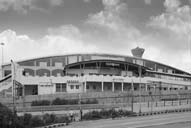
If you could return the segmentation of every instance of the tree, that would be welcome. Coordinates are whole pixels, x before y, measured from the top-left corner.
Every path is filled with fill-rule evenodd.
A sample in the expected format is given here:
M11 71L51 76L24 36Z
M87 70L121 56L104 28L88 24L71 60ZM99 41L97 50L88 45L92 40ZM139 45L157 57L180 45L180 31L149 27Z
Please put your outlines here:
M13 118L14 116L11 110L7 107L0 103L0 127L3 128L10 128L13 124Z

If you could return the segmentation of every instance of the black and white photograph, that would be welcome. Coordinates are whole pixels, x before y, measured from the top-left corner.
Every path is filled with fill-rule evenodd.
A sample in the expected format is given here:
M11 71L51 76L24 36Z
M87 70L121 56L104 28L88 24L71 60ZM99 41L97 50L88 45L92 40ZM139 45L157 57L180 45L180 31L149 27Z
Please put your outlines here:
M191 0L0 0L0 128L191 128Z

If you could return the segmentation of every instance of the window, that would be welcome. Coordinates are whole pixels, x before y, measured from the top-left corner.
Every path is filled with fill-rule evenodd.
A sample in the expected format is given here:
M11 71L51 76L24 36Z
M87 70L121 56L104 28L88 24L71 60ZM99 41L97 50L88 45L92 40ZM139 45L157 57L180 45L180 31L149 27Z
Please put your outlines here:
M62 63L60 62L55 62L55 67L62 67Z
M66 92L66 84L64 83L62 83L62 92Z
M57 73L57 77L60 77L61 75L61 73Z
M70 88L73 89L74 89L74 85L71 85Z
M11 74L11 70L5 70L4 72L4 76L6 76L10 74Z
M40 62L39 66L40 64L40 67L47 67L47 62Z
M27 72L26 71L25 76L29 76L29 73Z
M61 86L58 84L56 84L56 92L60 92L61 90Z
M68 62L69 60L68 64L69 64L77 62L77 56L68 56Z
M56 83L56 92L66 92L66 83Z
M79 89L79 85L76 85L76 89Z
M172 74L172 70L170 69L168 69L168 73Z
M159 72L163 72L163 69L158 68L157 72L158 71Z

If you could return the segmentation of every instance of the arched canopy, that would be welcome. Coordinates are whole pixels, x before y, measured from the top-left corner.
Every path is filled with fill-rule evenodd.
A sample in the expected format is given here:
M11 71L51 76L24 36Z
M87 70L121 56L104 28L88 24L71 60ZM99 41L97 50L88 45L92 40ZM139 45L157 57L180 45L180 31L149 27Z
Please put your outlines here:
M88 69L95 70L99 70L99 71L98 75L100 73L101 73L100 71L104 71L102 70L109 72L107 73L112 72L115 70L116 71L131 71L138 75L139 75L139 71L141 71L141 74L145 74L146 70L149 70L149 68L143 66L128 62L124 61L112 60L91 60L89 61L85 61L69 64L65 66L64 70L66 73L70 70L80 70L78 69L84 70Z

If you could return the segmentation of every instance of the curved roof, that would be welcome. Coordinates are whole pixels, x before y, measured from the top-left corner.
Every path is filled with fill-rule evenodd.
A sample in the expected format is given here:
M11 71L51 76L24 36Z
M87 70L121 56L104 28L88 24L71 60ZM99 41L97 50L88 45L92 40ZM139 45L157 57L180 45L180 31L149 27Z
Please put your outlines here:
M117 57L115 58L120 57L124 57L124 58L126 57L134 59L139 59L140 61L140 59L145 61L149 61L154 63L168 67L173 69L184 73L188 75L191 75L191 74L187 72L177 68L173 67L169 65L168 65L158 62L155 61L142 58L134 57L135 56L123 55L116 54L104 53L77 53L73 54L69 54L57 55L47 56L41 57L37 57L29 59L17 61L15 62L19 63L23 62L36 60L41 59L51 58L58 57L74 56L85 55L89 55L93 56L93 55L97 56L96 55L100 56L104 56ZM9 62L8 64L4 64L4 66L9 65L11 64Z
M147 70L145 69L149 70L149 68L147 67L132 63L124 61L114 60L109 60L99 59L101 60L96 60L84 61L73 63L66 65L65 68L66 68L78 65L83 64L93 63L100 62L117 63L115 64L126 64L138 67L140 66L141 68Z

